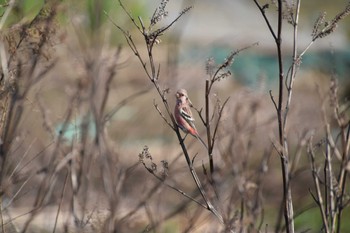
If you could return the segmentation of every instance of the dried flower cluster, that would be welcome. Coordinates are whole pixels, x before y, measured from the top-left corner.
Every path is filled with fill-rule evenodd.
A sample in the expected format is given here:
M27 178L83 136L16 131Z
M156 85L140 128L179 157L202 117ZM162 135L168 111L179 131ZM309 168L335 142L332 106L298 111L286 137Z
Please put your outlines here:
M337 94L338 96L338 86L337 79L333 76L332 75L330 86L330 93L329 91L330 99L330 105L331 107L335 107L337 105L338 99Z
M158 8L156 8L150 21L150 25L151 27L155 25L168 15L168 13L165 9L169 0L162 0Z
M153 161L152 155L151 155L149 151L149 147L145 145L142 151L139 155L139 160L149 172L154 173L157 171L157 166Z
M295 1L287 2L289 1L285 0L283 1L284 5L285 9L287 9L283 12L283 18L286 19L289 24L294 25L295 25L294 14L294 10L296 6Z
M317 19L314 25L312 35L313 41L317 39L318 38L322 38L327 36L333 32L335 31L335 30L338 26L339 21L343 19L350 14L350 2L349 2L343 11L336 15L331 21L326 21L325 23L325 17L326 13L325 12L321 13L319 17Z
M189 11L192 7L188 7L181 11L179 15L169 24L167 25L154 30L151 28L155 25L168 15L168 12L164 10L169 0L163 0L160 5L154 13L151 19L151 22L149 26L148 30L144 30L143 32L147 44L152 47L154 43L155 44L159 44L161 41L159 37L167 30L183 15Z
M205 65L207 75L212 76L213 76L215 71L216 65L215 61L213 57L212 57L208 59L207 58L206 67Z

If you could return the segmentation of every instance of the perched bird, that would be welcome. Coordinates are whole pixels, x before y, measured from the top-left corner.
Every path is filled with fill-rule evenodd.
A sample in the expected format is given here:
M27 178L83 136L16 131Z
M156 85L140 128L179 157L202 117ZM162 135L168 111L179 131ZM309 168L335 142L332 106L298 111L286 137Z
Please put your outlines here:
M204 142L200 137L194 123L195 119L194 119L190 108L192 104L185 89L179 89L176 94L176 103L174 111L174 116L179 128L186 133L186 137L188 133L195 137L207 148L206 144Z

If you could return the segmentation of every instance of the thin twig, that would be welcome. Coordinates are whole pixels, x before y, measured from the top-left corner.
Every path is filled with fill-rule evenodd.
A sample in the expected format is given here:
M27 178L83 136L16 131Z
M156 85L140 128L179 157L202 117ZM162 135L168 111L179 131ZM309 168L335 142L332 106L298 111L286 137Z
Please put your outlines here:
M310 160L311 170L315 187L317 195L317 198L312 195L314 199L320 210L323 223L324 226L327 233L329 232L328 223L324 206L321 190L319 182L319 177L318 179L317 171L315 163L315 157L313 149L312 140L312 138L309 139L308 152Z
M264 7L269 5L267 5L261 6L258 2L257 0L253 0L255 4L256 4L262 15L270 31L270 32L275 40L276 41L277 41L277 37L270 23L270 22L267 17L265 11L266 7Z
M299 17L301 0L297 0L297 5L295 11L295 17L293 27L294 31L293 32L293 61L292 65L290 69L290 77L287 73L286 79L286 83L289 77L289 83L287 86L287 90L288 94L287 95L287 99L285 108L284 117L283 129L285 132L287 123L287 118L292 98L293 88L294 82L296 78L296 76L297 68L300 62L300 55L298 58L298 50L297 52L298 46L298 31Z
M189 199L196 203L204 208L207 208L207 206L198 201L194 198L192 197L182 190L176 187L169 184L165 181L163 177L157 175L151 168L147 167L147 165L143 162L142 161L143 166L156 178L160 181L166 186L171 189L172 189Z
M69 171L68 170L65 178L64 184L61 195L60 200L57 211L54 225L53 232L54 233L56 232L58 220L59 215L62 205L64 198L64 196L68 180L69 175Z
M155 101L155 99L153 104L159 114L169 127L173 129L174 131L174 127L173 126L167 119L160 109L158 105Z
M272 103L273 102L276 112L278 109L277 105L272 94L272 90L270 90L269 93Z
M151 87L146 87L146 88L141 90L137 92L132 94L132 95L126 97L119 102L110 112L105 115L104 119L104 123L108 121L124 106L131 101L140 96L150 91L151 89Z
M122 0L118 0L118 1L120 5L123 9L123 11L127 14L129 18L137 29L142 33L143 33L143 32L140 27L139 27L134 19L124 6L121 1Z
M214 147L216 135L217 135L218 129L222 115L224 108L228 102L230 98L229 96L225 101L220 109L218 116L217 124L215 126L213 135L212 140L212 147Z

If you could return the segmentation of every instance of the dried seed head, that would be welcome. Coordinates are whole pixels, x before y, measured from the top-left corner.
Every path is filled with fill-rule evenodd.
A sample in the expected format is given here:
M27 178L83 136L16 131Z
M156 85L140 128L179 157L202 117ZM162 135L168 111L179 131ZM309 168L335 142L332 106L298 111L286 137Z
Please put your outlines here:
M335 17L332 21L332 23L336 23L343 19L350 14L350 2L349 2L344 10L344 11L341 12L337 15Z
M338 98L337 99L338 89L338 85L336 77L333 74L332 76L330 86L330 105L333 107L337 106Z
M219 81L226 78L231 76L231 71L229 70L223 73L218 76L217 76L216 80Z
M156 164L152 162L151 164L151 168L150 166L149 170L154 173L157 171L157 165Z
M212 57L208 59L206 63L206 73L210 76L212 76L214 74L214 70L216 66L215 61L213 57Z
M295 2L293 1L289 2L285 0L283 2L285 6L284 8L286 9L283 13L283 15L282 15L284 19L286 19L289 24L293 25L295 24L294 17Z
M232 53L227 57L226 57L224 62L223 64L223 68L227 68L228 66L232 65L232 64L234 61L234 57L236 54L237 53Z
M313 30L311 35L312 35L313 38L316 37L320 30L320 27L323 23L324 25L325 20L326 12L324 12L320 13L320 14L316 20L314 24Z
M168 162L164 160L161 161L162 165L162 171L161 175L164 180L168 175L169 167L169 166Z
M338 22L343 19L350 14L350 2L349 2L345 9L333 18L332 20L328 22L324 22L324 26L323 29L319 29L319 25L324 21L324 17L325 13L318 18L314 26L313 33L312 32L313 40L314 40L318 38L322 38L334 32L338 25Z
M188 6L190 7L187 7L180 12L180 15L186 14L187 12L193 8L193 6Z
M155 25L168 15L168 13L165 9L169 0L162 0L160 4L156 10L155 11L151 19L151 27Z
M149 154L149 150L148 146L145 145L141 153L139 153L139 161L142 162L145 160L143 159L151 159L152 161L152 157L150 153Z
M320 38L323 38L329 35L335 31L335 30L338 26L338 24L336 23L331 24L326 30L324 30L318 34L319 39Z

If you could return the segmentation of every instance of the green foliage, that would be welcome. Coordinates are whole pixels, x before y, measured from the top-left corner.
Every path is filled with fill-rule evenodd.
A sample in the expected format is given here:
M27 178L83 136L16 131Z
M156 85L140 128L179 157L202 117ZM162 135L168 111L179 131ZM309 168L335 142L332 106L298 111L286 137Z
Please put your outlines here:
M316 207L309 210L298 216L295 220L295 225L296 229L300 229L301 231L306 230L311 230L311 232L319 232L316 230L319 230L322 225L322 219L318 207L317 209Z
M15 3L11 12L8 19L7 18L6 25L9 26L21 22L23 23L30 22L38 13L42 7L44 3L44 0L30 1L21 0L19 1L15 1ZM0 14L3 15L8 6L8 0L1 0L0 3L1 5Z
M112 3L108 0L103 0L99 1L93 0L87 0L86 3L86 10L88 17L89 21L89 25L92 32L93 31L99 29L104 22L106 21L106 17L104 16L103 11L105 9L109 9L109 7L111 4Z
M298 231L302 232L306 230L309 230L309 232L320 232L322 225L322 220L319 208L315 207L311 209L306 211L297 217L295 219L295 226ZM344 221L345 219L349 219L350 217L350 210L346 209L344 209L342 220L343 218L341 232L349 232L350 226L350 222L348 221Z

